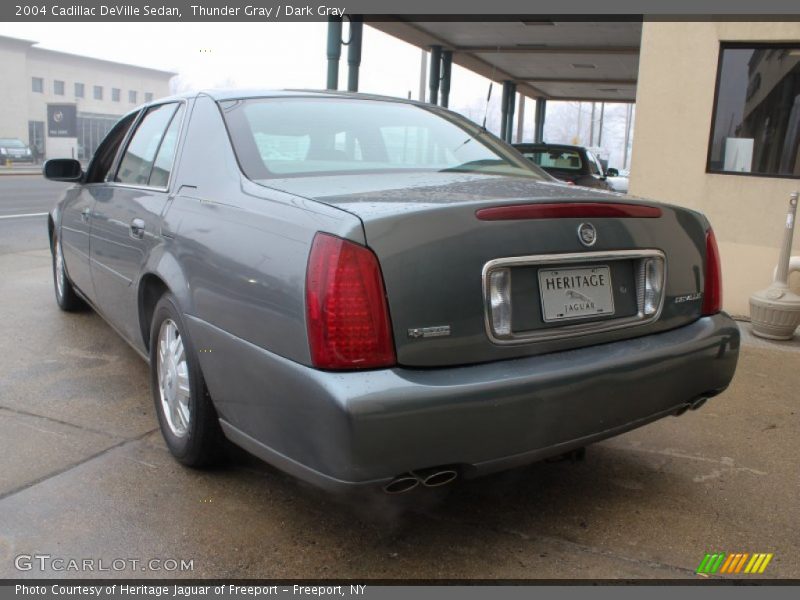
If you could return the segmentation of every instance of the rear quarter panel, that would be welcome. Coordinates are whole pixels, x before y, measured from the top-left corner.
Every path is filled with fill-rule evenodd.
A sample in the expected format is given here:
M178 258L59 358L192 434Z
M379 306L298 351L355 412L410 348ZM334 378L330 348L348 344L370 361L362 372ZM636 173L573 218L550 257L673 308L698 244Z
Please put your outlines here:
M241 175L218 107L210 97L199 96L193 109L177 176L176 192L165 213L162 229L166 241L154 271L165 274L185 313L250 343L292 360L308 363L309 355L305 326L304 295L306 265L311 243L316 232L321 229L364 244L363 228L357 218L336 209L253 184Z

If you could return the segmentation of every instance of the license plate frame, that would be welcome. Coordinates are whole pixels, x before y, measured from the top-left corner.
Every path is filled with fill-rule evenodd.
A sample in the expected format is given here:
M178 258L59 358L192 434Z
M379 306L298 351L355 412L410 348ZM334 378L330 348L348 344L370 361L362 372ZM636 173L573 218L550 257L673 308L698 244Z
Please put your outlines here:
M539 296L542 313L542 318L545 323L568 322L593 318L613 317L615 313L611 267L607 264L591 264L587 265L566 266L557 268L540 268L538 272Z

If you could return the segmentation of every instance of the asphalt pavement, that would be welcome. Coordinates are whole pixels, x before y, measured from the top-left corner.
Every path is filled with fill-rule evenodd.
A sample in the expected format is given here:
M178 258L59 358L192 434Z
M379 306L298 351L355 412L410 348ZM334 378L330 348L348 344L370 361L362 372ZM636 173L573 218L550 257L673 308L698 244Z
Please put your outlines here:
M45 223L45 213L62 187L31 176L5 176L0 178L0 293L3 322L0 340L0 578L98 576L268 578L460 578L483 579L575 578L697 578L695 571L706 552L775 553L763 577L800 578L800 481L797 464L800 441L800 340L785 344L745 343L733 387L698 411L666 419L588 448L585 460L542 463L482 479L456 483L443 491L424 490L398 499L377 494L345 499L319 492L242 453L234 453L228 465L209 471L186 470L170 458L157 430L145 363L94 313L64 314L55 306ZM94 572L17 570L14 558L38 553L68 560L129 561L121 571ZM158 570L148 560L192 561L192 570Z

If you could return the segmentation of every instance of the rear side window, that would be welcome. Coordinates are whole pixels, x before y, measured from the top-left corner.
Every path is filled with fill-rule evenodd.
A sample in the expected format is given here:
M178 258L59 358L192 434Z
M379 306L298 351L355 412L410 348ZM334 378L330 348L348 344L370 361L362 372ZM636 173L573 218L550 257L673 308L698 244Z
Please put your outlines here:
M116 182L141 186L149 186L149 181L160 146L165 133L170 124L178 106L175 102L150 108L147 112L137 128L126 149L119 166L115 180Z
M149 180L148 185L155 187L166 187L168 183L174 160L181 123L184 109L182 104L173 116L159 147Z

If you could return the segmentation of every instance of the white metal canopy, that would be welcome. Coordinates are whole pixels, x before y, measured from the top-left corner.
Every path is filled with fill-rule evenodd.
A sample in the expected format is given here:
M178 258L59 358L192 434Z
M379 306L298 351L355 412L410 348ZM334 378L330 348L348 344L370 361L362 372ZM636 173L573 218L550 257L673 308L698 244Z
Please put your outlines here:
M396 20L370 22L370 26L424 49L436 44L453 51L453 62L495 81L509 80L517 83L517 91L528 97L555 100L626 102L635 102L642 25L638 22L515 21L481 22L417 22Z

